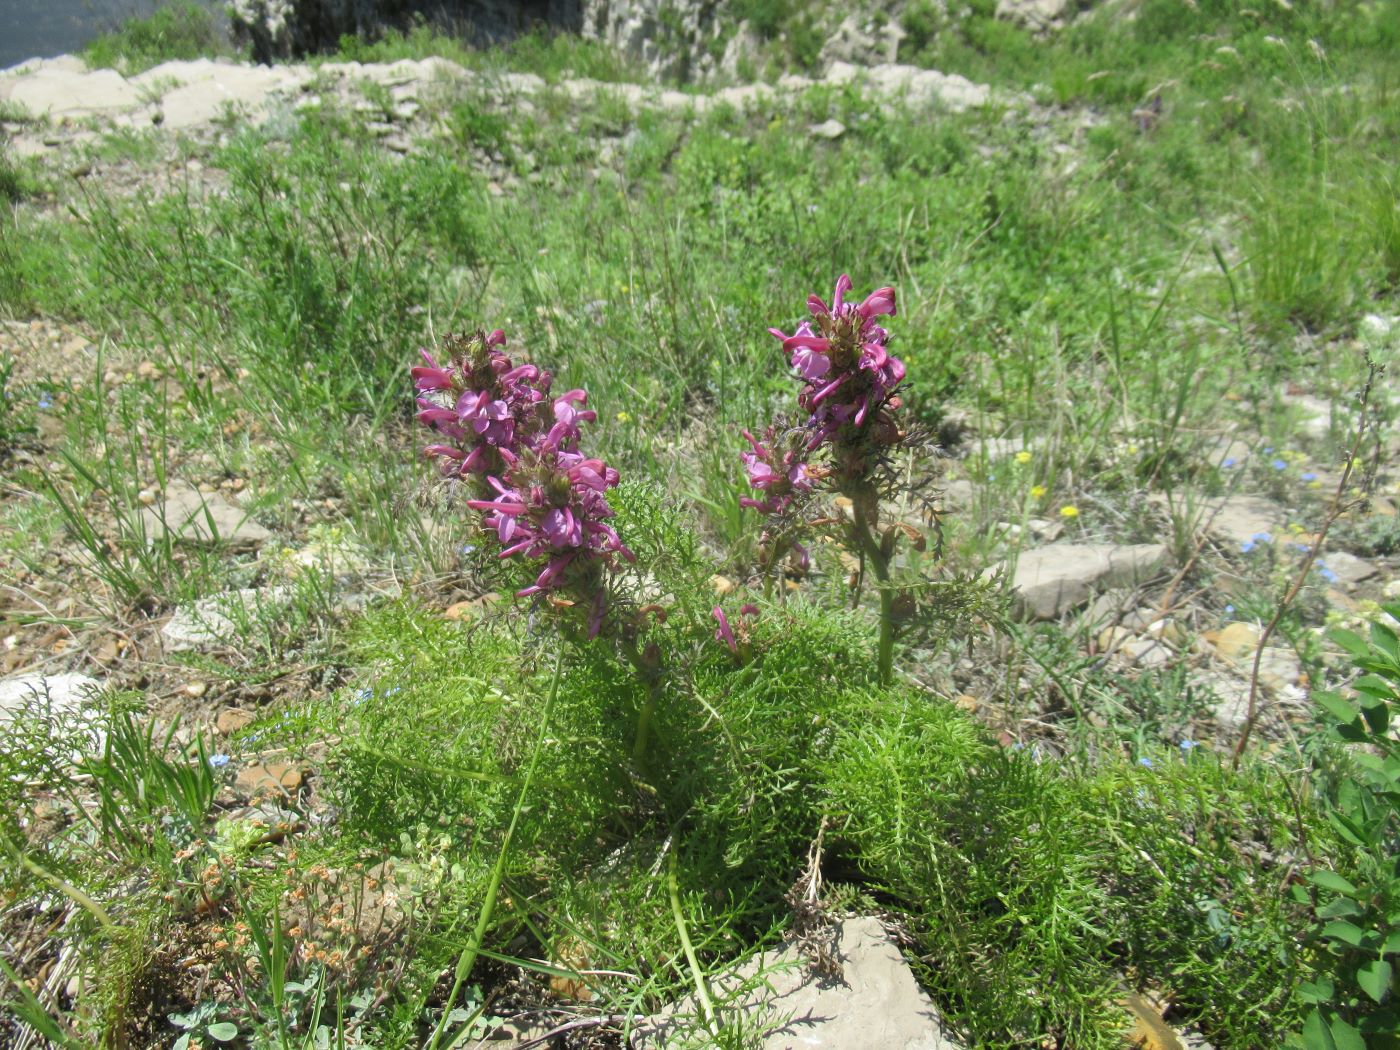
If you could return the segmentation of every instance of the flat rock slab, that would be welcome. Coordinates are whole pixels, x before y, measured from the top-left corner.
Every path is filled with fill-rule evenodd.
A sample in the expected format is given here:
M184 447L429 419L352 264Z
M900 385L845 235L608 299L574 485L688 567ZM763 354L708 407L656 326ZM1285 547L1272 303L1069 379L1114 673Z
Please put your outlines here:
M730 975L711 982L716 989L734 989L757 984L728 1007L770 1020L773 1025L759 1045L765 1050L961 1050L961 1046L944 1035L941 1016L917 982L895 943L874 917L860 917L841 922L835 950L842 972L838 978L816 975L795 946L753 957ZM680 1025L674 1020L664 1018L638 1029L639 1045L657 1050L680 1043ZM688 1017L696 1013L689 1001L682 1008Z
M142 102L140 91L114 70L83 72L48 67L17 78L8 87L7 100L36 116L52 116L104 114L135 108Z
M171 482L163 503L141 511L148 539L155 542L168 536L176 541L204 545L225 545L236 550L250 550L260 545L272 535L268 530L249 518L247 513L217 493L202 493L185 483Z
M1334 576L1337 582L1350 587L1378 575L1380 570L1377 566L1348 552L1340 551L1325 552L1318 563L1319 568L1324 568Z
M26 674L0 679L0 723L7 722L37 707L53 715L76 714L104 688L98 680L79 673L61 673L52 675Z
M1165 544L1118 545L1058 543L1021 552L1012 582L1015 593L1012 614L1024 620L1050 620L1086 603L1097 590L1136 586L1160 574L1170 564L1170 553Z
M1285 520L1286 512L1281 506L1261 497L1244 495L1233 495L1222 498L1206 501L1199 514L1200 522L1214 535L1241 545L1249 542L1262 535L1272 535Z
M291 596L291 589L285 587L253 588L222 592L178 608L160 632L166 652L176 652L234 646L244 636L248 627L260 617L278 615Z
M101 725L101 711L93 706L105 687L97 680L82 673L53 674L23 674L0 679L0 746L11 747L6 730L20 719L37 719L43 722L51 739L65 739L72 750L67 757L70 762L77 763L85 757L102 754L107 735Z

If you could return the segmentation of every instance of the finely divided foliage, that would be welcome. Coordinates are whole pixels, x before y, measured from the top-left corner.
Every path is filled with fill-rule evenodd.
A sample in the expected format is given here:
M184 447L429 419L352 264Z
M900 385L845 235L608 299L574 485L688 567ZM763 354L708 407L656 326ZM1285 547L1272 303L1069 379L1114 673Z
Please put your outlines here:
M721 84L656 84L600 42L540 33L482 50L425 26L342 42L338 58L372 62L443 54L469 73L359 81L321 69L309 89L245 120L103 129L0 104L0 430L0 1044L77 1047L390 1048L468 1046L539 1020L570 1050L628 1045L644 1018L669 1009L692 1045L754 1048L779 1018L743 1007L728 971L793 935L827 972L825 920L854 911L886 918L954 1037L970 1049L1122 1050L1132 1002L1161 1045L1381 1050L1397 1039L1397 718L1395 405L1355 393L1400 347L1400 116L1394 84L1400 5L1149 0L1082 11L1042 35L998 16L991 0L849 12L832 44L991 83L988 106L953 113L828 77L798 91L783 71L820 68L825 16L803 0L752 0L737 7L761 40L714 37L707 58L770 86L720 95ZM1072 546L1166 545L1171 567L1091 595L1061 587L1053 620L1023 621L1003 584ZM127 73L212 47L205 13L184 6L101 41L87 58ZM167 513L183 492L259 523L260 547L178 535ZM1255 722L1237 763L1229 761L1252 684ZM591 95L577 78L638 82ZM16 674L47 680L16 697Z

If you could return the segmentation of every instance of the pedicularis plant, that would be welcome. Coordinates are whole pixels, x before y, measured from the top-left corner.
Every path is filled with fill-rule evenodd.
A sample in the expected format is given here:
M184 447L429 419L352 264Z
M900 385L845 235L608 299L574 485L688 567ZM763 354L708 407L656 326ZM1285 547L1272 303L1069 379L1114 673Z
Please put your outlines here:
M516 592L549 614L566 638L581 642L610 638L649 687L639 716L633 755L635 764L644 763L650 726L662 680L662 658L655 645L638 644L647 616L665 617L655 604L636 608L613 587L617 562L636 560L613 526L608 492L619 484L619 472L583 451L583 426L597 418L582 389L553 394L551 375L534 364L513 362L504 351L505 333L480 331L445 338L440 360L424 350L424 364L411 370L422 421L444 439L424 449L446 476L467 489L466 506L480 513L480 530L494 536L500 558L530 562L534 582ZM762 574L766 590L780 561L790 555L805 567L808 552L801 541L817 527L837 526L844 541L862 560L875 573L880 601L879 676L887 684L892 674L895 593L890 570L897 537L904 531L922 548L923 536L908 525L882 523L880 500L897 485L891 457L909 438L900 416L904 364L886 350L889 335L877 319L895 314L895 290L882 287L858 303L845 300L852 281L842 275L830 305L814 295L807 300L812 316L789 335L772 328L802 385L796 400L803 417L771 424L760 439L745 431L750 448L741 457L757 497L741 501L764 515ZM741 662L748 660L750 627L760 610L746 603L733 623L716 606L717 636ZM832 518L816 511L818 497L832 493L847 498L845 517Z
M796 400L801 415L769 424L760 440L744 431L751 450L742 454L750 484L762 496L741 501L765 516L766 526L761 540L766 582L784 557L793 556L804 569L809 555L800 540L814 528L835 524L843 530L845 544L862 559L856 589L867 565L876 577L880 609L878 665L881 682L888 684L892 676L896 592L890 568L899 535L904 534L921 550L925 543L921 532L904 522L882 522L881 501L901 486L893 465L896 452L911 445L909 429L901 418L902 401L897 391L906 376L903 362L888 352L889 333L876 319L896 314L895 290L882 286L858 303L846 300L853 282L844 274L837 280L831 305L814 294L806 302L812 319L800 322L792 336L772 328L802 385ZM814 497L830 491L847 498L843 520L813 515Z

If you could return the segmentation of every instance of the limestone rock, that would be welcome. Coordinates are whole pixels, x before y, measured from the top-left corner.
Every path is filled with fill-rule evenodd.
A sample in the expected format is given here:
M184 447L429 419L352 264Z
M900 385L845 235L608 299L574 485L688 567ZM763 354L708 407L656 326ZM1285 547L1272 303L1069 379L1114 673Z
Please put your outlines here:
M846 126L839 121L832 118L820 124L812 126L809 130L813 136L828 140L836 140L846 133Z
M1013 614L1025 620L1050 620L1087 602L1095 591L1107 588L1133 586L1157 576L1170 562L1169 548L1162 544L1120 545L1059 543L1022 552L1015 567Z
M180 606L160 633L166 652L177 652L235 645L247 628L261 616L274 615L290 599L291 589L283 586L259 589L253 588L219 593L190 604Z
M1376 576L1379 572L1378 566L1345 551L1335 551L1324 554L1318 563L1319 567L1329 570L1336 578L1337 582L1349 587Z
M235 790L247 796L253 796L283 792L292 793L300 789L303 779L303 773L297 766L280 763L249 765L240 770L235 780Z
M119 112L137 107L142 102L139 90L114 70L99 70L91 72L77 72L49 67L20 77L9 88L7 101L36 116L83 116Z
M227 736L247 727L255 721L255 716L250 712L238 708L228 707L220 711L217 717L215 727L219 734Z
M1261 638L1261 629L1254 624L1245 622L1232 622L1222 629L1214 639L1214 643L1217 653L1226 660L1233 662L1251 660Z
M1233 495L1208 501L1199 509L1199 522L1217 536L1237 544L1244 544L1263 534L1272 535L1285 520L1284 508L1262 497L1243 495Z
M216 493L202 493L193 487L181 482L172 482L160 507L144 507L141 514L149 541L154 542L169 535L176 541L208 545L224 544L235 550L255 548L271 536L269 531L248 517L247 513Z
M1062 22L1071 6L1069 0L998 0L995 10L996 17L1022 25L1034 31L1044 31Z
M38 674L26 674L0 679L0 724L11 721L37 706L51 716L71 715L79 713L84 706L101 693L103 686L98 680L79 673L59 673L50 675Z
M49 675L30 673L0 679L0 746L8 746L7 729L21 719L35 718L42 721L49 740L65 740L64 749L71 748L67 760L76 763L89 756L101 755L107 735L101 727L101 712L93 706L104 688L101 682L86 675L70 672Z
M782 1025L767 1032L760 1044L765 1050L807 1050L816 1046L829 1050L960 1050L959 1045L943 1034L941 1017L917 982L895 943L873 916L843 920L838 930L834 953L842 970L840 978L825 978L812 973L804 957L794 948L764 953L741 965L732 975L715 980L717 986L735 989L747 981L759 986L737 997L734 1006ZM675 1019L664 1016L638 1030L640 1045L656 1050L679 1044ZM694 1004L686 1003L680 1011L693 1017Z

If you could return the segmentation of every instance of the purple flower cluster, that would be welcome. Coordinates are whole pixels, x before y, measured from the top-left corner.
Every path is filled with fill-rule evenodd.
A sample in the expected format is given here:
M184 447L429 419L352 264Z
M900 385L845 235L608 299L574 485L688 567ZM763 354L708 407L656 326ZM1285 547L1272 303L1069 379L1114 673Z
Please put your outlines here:
M905 364L887 351L889 333L876 319L896 314L895 289L882 286L858 303L845 300L853 284L846 274L837 280L831 305L814 295L807 300L812 319L801 322L791 336L774 327L770 333L781 340L784 352L803 383L797 403L807 416L802 425L782 435L770 425L761 441L744 431L752 450L741 453L751 486L762 498L745 498L740 502L767 515L785 514L801 495L811 491L819 481L831 477L840 491L861 483L881 449L896 444L903 436L894 413L901 406L896 390L905 378ZM814 466L812 460L826 448L829 466Z
M817 479L807 462L806 434L801 431L790 432L787 450L779 451L777 429L770 425L765 432L763 442L758 441L747 429L742 432L752 449L741 454L751 487L763 494L763 499L741 498L739 503L770 515L784 512L798 494L811 492Z
M898 440L898 427L891 413L900 404L894 392L906 375L902 361L887 352L888 333L875 318L896 313L894 288L879 288L858 304L844 300L853 283L846 274L837 280L831 306L814 294L807 301L813 320L801 322L791 337L778 329L771 329L805 383L798 404L810 414L808 449L814 451L825 443L852 444L870 437L886 445Z
M547 559L533 584L517 592L522 597L573 589L588 602L588 634L592 638L601 627L605 599L598 573L618 555L632 562L635 557L608 522L614 515L605 493L619 483L618 471L578 450L582 423L596 420L596 412L586 408L587 394L578 388L551 399L549 374L530 364L516 366L498 349L506 339L500 330L490 333L448 337L449 363L442 367L425 352L426 366L412 369L416 389L421 393L419 419L448 437L454 444L428 446L426 454L445 459L445 474L477 477L483 498L467 500L467 506L484 513L483 527L496 533L503 559L515 556ZM556 604L571 605L569 600L556 597Z
M410 370L420 409L417 419L442 433L451 443L430 445L424 451L427 456L441 458L444 474L482 477L503 472L515 463L518 445L527 444L546 422L551 376L532 364L515 365L499 348L505 341L505 333L498 329L488 334L478 331L470 335L449 335L444 342L449 357L442 366L425 350L421 352L426 364Z

